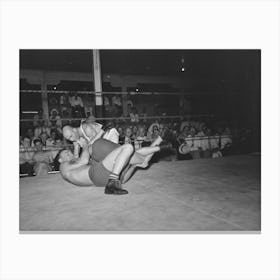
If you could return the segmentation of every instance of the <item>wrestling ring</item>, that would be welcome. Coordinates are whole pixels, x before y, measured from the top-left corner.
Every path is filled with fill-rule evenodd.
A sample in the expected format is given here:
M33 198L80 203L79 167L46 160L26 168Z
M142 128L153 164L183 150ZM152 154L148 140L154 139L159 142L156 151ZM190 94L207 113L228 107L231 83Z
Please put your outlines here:
M195 231L199 232L216 231L260 231L261 227L260 218L260 157L255 155L239 155L213 159L205 159L189 161L160 162L153 164L148 170L138 170L133 177L125 186L130 194L123 196L113 196L104 195L104 189L93 187L77 187L63 180L59 173L38 177L32 177L20 178L20 229L21 233L40 232L114 232L178 232Z
M250 231L259 232L261 228L261 212L260 155L247 155L234 155L215 159L207 158L194 160L164 161L151 164L150 168L137 170L133 178L124 185L130 194L123 196L112 196L104 195L104 189L95 187L77 187L63 180L58 170L52 170L46 175L38 177L21 177L19 186L20 190L20 233L48 232L77 233L160 232L203 232ZM168 119L179 120L190 116L166 116L145 117L145 119ZM106 121L115 120L117 118L101 118ZM25 119L20 122L33 122L33 119ZM70 121L73 119L63 118L62 121ZM76 118L75 121L79 122L82 118ZM125 120L130 118L118 118Z

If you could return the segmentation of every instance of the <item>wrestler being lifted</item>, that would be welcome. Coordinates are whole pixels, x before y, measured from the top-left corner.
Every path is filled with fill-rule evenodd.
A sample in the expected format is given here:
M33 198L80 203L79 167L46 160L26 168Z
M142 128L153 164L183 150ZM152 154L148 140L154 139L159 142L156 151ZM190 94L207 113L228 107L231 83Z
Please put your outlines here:
M94 142L92 146L92 153L91 155L94 160L89 164L90 155L89 150L89 143L83 138L79 140L83 150L79 158L75 158L73 153L69 150L61 150L58 156L58 160L60 163L60 171L63 178L69 182L78 186L96 186L105 187L105 194L115 194L119 195L129 193L121 186L130 179L134 172L136 167L144 168L148 166L148 164L154 153L164 149L170 149L172 145L162 145L163 137L159 136L151 145L150 147L145 147L135 151L131 144L120 145L105 139L100 139Z

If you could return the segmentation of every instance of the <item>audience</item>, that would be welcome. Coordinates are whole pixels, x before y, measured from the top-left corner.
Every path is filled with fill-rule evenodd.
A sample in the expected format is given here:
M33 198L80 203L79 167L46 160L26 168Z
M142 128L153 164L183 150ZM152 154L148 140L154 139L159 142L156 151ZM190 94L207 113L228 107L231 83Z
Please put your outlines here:
M186 159L211 158L217 158L229 155L235 153L250 151L250 144L252 131L248 128L241 129L226 122L222 123L211 121L205 122L197 120L172 120L160 119L148 121L139 118L137 112L134 107L131 107L130 120L120 119L115 119L115 123L104 123L105 135L112 131L120 144L129 143L133 145L137 149L150 145L166 127L170 130L175 140L170 141L174 148L174 152L171 157L179 160ZM40 120L37 114L34 118L33 127L29 127L23 135L24 137L20 142L20 172L32 176L34 171L36 175L45 174L52 169L52 161L58 152L65 144L69 144L62 136L62 127L66 122L63 123L58 113L54 109L50 117L50 122ZM156 160L166 160L171 156L159 153ZM92 114L87 120L87 122L96 122L95 118ZM75 96L76 100L75 106L79 106L78 96ZM35 147L35 152L29 149ZM106 131L105 127L111 127ZM73 122L68 121L69 125Z
M34 163L34 171L36 176L39 176L48 174L49 171L51 171L51 163L54 161L53 154L51 151L44 151L43 148L43 144L41 140L39 139L35 139L34 142L35 152L32 159Z
M34 171L33 170L34 163L33 159L34 153L32 149L31 148L31 142L29 138L28 137L24 137L24 140L20 139L20 152L19 156L20 170L20 174L26 174L29 176L33 176Z

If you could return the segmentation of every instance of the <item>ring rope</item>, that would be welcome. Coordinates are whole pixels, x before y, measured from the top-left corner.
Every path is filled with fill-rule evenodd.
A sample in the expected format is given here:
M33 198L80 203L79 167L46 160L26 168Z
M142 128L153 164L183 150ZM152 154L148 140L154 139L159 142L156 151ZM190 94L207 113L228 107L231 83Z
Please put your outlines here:
M229 135L213 136L203 136L187 137L183 140L185 141L202 140L212 140L227 139L232 137L232 135L228 134ZM73 144L66 144L59 146L59 147L55 145L49 146L43 146L43 151L55 151L67 148L73 148ZM23 147L25 148L20 148L20 152L31 152L36 151L36 148L34 147L29 147L27 148ZM152 142L152 140L140 140L135 139L131 142L134 143L136 141L141 143L146 142ZM121 144L123 144L122 142Z
M42 92L61 94L83 94L102 95L185 95L193 93L191 92L162 92L154 91L156 92L150 91L141 92L131 91L117 91L119 92L109 91L81 91L53 90L45 90L47 91L39 90L20 90L20 93L44 93ZM200 94L201 95L206 95L203 93L199 93L195 92L196 95ZM222 95L222 93L217 93L214 95Z
M144 117L140 116L137 118L141 120L152 119L169 119L196 118L208 117L209 118L219 117L219 115L207 114L201 114L197 115L180 115L168 116L164 115L154 116L146 116ZM128 117L95 117L95 120L129 120L132 118ZM81 121L86 119L84 118L61 118L58 120L65 121ZM42 118L40 119L35 120L33 119L20 119L20 122L43 121L48 119L44 119ZM51 120L54 121L58 121L56 120Z

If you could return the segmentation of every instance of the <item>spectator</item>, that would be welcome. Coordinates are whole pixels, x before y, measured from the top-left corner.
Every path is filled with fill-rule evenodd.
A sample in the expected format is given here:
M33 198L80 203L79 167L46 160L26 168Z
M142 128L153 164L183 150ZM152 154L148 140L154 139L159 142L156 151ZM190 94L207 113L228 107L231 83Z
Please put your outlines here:
M136 134L135 141L135 148L136 150L141 148L142 147L148 146L151 143L147 141L146 131L144 126L139 126L138 130Z
M134 138L135 138L138 132L138 126L134 125L132 127L132 133Z
M30 139L31 145L32 147L33 145L33 140L35 139L34 135L34 131L33 128L28 128L27 130L26 137Z
M221 136L220 143L220 149L222 153L223 156L229 155L231 151L232 143L232 135L231 137L229 127L227 130L226 128Z
M60 97L59 102L60 108L60 112L63 118L67 118L70 117L69 108L69 99L67 95L66 94L62 94Z
M54 108L50 110L50 121L56 121L57 120L57 116L59 116L59 111L55 108Z
M119 134L119 143L122 144L125 142L125 137L124 130L122 126L118 126L117 129L117 130Z
M160 134L159 130L159 126L158 125L154 125L153 128L152 133L149 133L148 137L149 141L153 142Z
M20 169L20 174L28 174L28 176L33 176L34 171L33 170L34 163L33 159L34 153L31 148L31 142L29 138L27 137L26 137L21 141L20 142L20 153L19 157Z
M142 110L143 113L142 114L143 122L146 123L147 121L147 116L146 107L143 107L143 112Z
M73 95L75 96L69 98L69 101L71 105L72 111L72 117L85 117L84 106L82 99L78 94Z
M35 128L40 126L39 114L38 113L34 115L33 120L33 127Z
M49 171L51 171L51 165L50 165L53 161L53 155L51 151L43 151L43 145L41 140L40 139L36 139L34 140L35 152L33 158L34 163L35 161L34 169L36 176L39 176L48 174Z
M131 110L131 113L129 114L130 116L130 121L133 123L138 123L139 121L139 116L137 112L137 110L134 106Z
M151 124L148 129L147 134L148 138L151 138L154 130L155 125L159 130L159 121L157 120Z
M201 152L203 158L207 158L211 157L211 145L209 137L211 136L211 130L209 128L203 127L203 131L202 131L204 135L200 140L200 146L202 151ZM202 137L202 134L201 135Z
M124 144L132 144L134 139L133 138L133 133L131 128L130 127L126 127L125 131L125 135Z
M217 158L222 157L222 154L218 148L215 148L213 149L212 158Z
M183 127L182 131L177 138L179 143L182 144L189 135L190 134L189 131L189 126L187 125Z
M52 130L51 133L50 137L46 139L46 147L52 147L56 145L56 140L57 142L58 136L56 130Z
M40 126L36 128L35 129L34 134L34 138L39 138L40 134L43 133L47 133L47 135L50 135L50 126L48 120L44 120L41 126Z
M121 97L122 99L121 95L114 95L112 98L112 105L116 108L117 114L117 116L120 116L122 113L122 106Z
M195 136L197 135L196 130L194 127L191 127L190 130L190 134L189 138L190 138L192 142L191 147L191 151L190 153L193 159L197 159L200 158L200 139L197 137Z

